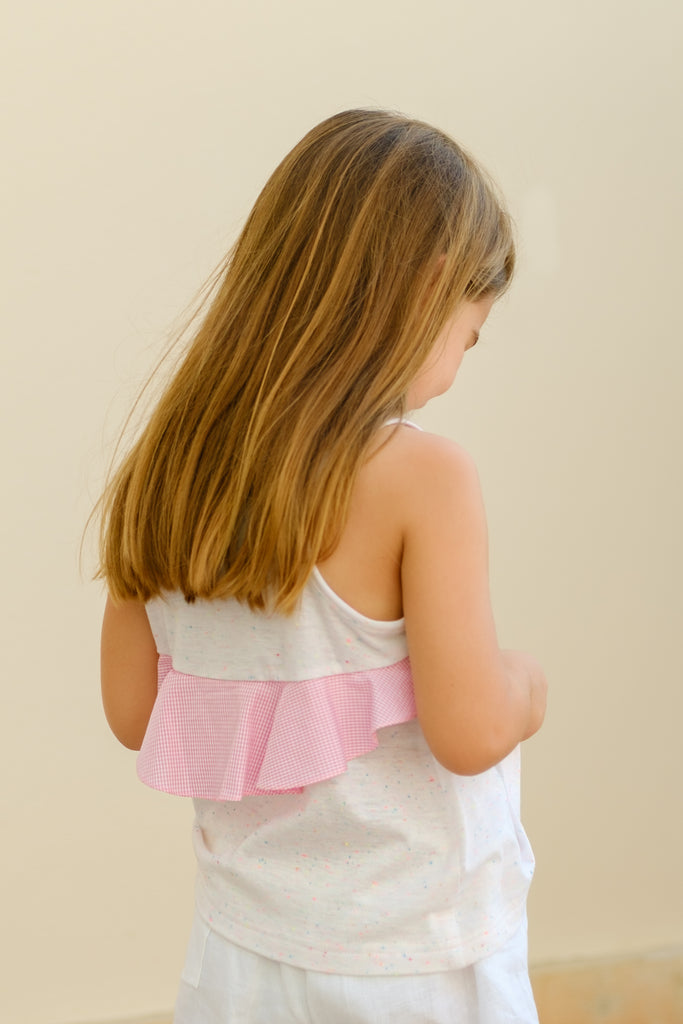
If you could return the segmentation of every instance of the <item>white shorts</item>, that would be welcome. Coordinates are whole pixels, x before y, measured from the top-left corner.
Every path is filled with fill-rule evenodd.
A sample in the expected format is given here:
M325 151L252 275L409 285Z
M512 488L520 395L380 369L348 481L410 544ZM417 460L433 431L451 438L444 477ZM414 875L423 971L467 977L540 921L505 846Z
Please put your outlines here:
M264 957L234 945L212 931L196 914L174 1015L174 1024L383 1024L539 1024L528 975L526 921L502 950L471 966L450 972L404 976L350 976L305 970Z

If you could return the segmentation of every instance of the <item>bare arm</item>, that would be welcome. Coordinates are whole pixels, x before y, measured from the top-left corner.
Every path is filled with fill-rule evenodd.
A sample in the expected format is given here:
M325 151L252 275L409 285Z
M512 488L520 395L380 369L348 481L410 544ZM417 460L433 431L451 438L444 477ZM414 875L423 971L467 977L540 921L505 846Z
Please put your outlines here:
M459 774L476 774L496 764L541 725L545 709L545 676L535 659L520 652L502 652L498 644L489 593L487 528L478 476L470 456L447 440L424 434L408 442L414 451L408 453L410 486L406 489L404 546L402 577L404 610L419 721L434 756L448 769Z
M108 597L104 615L101 640L101 677L102 697L106 718L114 734L120 742L130 749L140 749L157 694L157 651L143 602L127 601L115 605Z

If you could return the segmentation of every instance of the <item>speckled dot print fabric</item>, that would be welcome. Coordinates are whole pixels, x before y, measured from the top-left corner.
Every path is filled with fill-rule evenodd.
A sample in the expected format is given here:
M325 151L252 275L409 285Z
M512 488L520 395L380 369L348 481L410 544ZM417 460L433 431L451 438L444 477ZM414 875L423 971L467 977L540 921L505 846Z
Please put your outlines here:
M323 1024L475 1024L539 1024L528 975L525 921L501 949L484 960L459 970L421 975L360 977L307 971L267 959L224 941L196 918L177 1001L174 1024Z
M176 593L149 603L148 612L160 656L159 694L137 764L142 780L160 789L193 797L195 805L194 845L198 863L197 910L213 934L267 959L309 971L370 977L434 974L475 964L502 949L521 924L534 861L519 819L519 751L478 777L457 777L439 766L429 750L416 717L404 623L371 621L343 603L315 571L295 616L266 615L229 600L188 604Z

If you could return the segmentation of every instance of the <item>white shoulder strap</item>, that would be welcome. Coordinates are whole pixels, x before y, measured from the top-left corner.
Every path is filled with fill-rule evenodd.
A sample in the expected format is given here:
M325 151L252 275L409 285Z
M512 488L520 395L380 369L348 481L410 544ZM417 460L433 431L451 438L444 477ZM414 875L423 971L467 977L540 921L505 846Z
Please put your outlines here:
M422 431L423 429L422 427L413 421L396 417L391 419L387 420L384 425L401 424Z

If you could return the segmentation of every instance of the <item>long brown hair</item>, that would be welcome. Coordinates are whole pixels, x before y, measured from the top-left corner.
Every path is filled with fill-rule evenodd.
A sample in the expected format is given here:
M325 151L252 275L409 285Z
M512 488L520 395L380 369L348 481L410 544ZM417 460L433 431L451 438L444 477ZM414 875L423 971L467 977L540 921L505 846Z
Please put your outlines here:
M256 607L291 611L314 565L333 550L344 524L354 480L375 432L389 418L403 415L406 394L445 323L462 302L502 292L513 274L514 250L509 219L487 175L452 139L427 124L384 111L352 110L331 117L310 131L282 162L266 184L222 270L219 285L190 346L136 443L112 476L100 501L101 528L99 577L105 578L113 599L148 599L166 590L181 590L187 599L233 597Z

